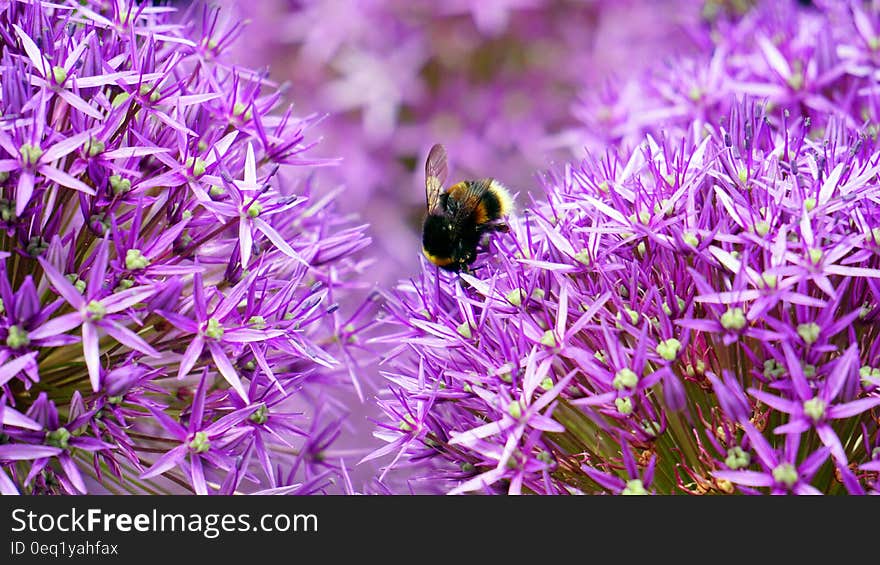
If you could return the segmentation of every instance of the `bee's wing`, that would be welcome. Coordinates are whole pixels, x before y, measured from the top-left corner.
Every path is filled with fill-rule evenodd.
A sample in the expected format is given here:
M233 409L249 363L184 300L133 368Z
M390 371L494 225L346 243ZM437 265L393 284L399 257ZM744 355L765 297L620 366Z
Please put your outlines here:
M450 194L454 197L455 203L455 209L453 212L453 217L456 225L461 225L462 222L472 215L483 198L489 190L492 179L479 179L481 180L464 181L455 187L454 191L450 190Z
M425 170L425 179L427 210L430 215L438 211L440 194L447 177L448 172L447 161L447 155L443 146L439 144L435 144L430 150L426 161Z

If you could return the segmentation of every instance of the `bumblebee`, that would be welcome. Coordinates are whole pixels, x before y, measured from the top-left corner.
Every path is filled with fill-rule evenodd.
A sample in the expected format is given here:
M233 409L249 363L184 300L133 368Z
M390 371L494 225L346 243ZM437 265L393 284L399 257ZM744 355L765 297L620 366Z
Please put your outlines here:
M442 191L448 172L446 151L442 145L436 144L430 149L425 166L425 183L427 206L427 216L423 224L422 252L428 260L439 267L449 271L466 271L476 258L479 244L483 235L496 231L508 232L508 226L500 220L513 211L513 200L507 189L495 179L463 180Z

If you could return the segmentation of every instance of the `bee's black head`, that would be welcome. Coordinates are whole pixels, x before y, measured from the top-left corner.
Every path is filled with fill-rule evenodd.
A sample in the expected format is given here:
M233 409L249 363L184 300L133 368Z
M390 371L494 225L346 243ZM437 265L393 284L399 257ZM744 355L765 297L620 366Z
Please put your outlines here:
M458 271L464 269L475 260L476 253L477 233L469 234L456 224L451 217L442 215L429 215L425 221L423 229L423 252L430 261L440 267L452 271Z
M451 221L447 216L437 215L429 215L424 222L423 231L423 247L429 253L437 257L452 257L455 247L455 231Z

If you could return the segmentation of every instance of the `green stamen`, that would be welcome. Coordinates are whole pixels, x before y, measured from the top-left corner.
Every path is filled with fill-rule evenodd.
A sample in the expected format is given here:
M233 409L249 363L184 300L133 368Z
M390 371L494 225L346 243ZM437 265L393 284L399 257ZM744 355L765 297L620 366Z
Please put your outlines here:
M211 444L209 439L206 433L202 431L198 431L195 435L193 440L189 444L190 450L196 453L204 453L210 450Z
M8 330L8 334L6 342L7 346L13 349L17 349L28 346L30 344L30 340L26 331L20 325L11 325Z
M149 259L143 255L139 249L132 248L126 251L125 263L128 270L138 270L146 268L150 263Z
M723 328L730 330L738 331L745 327L747 321L742 308L731 308L722 314L720 321Z
M616 373L612 383L613 387L618 390L623 390L624 388L633 389L637 386L639 379L638 375L635 372L628 368L623 368Z
M218 340L222 338L224 334L224 328L216 318L209 318L205 332L206 336L212 339Z
M819 336L820 332L820 328L817 323L811 322L810 323L800 324L797 327L797 333L804 341L808 345L815 343Z

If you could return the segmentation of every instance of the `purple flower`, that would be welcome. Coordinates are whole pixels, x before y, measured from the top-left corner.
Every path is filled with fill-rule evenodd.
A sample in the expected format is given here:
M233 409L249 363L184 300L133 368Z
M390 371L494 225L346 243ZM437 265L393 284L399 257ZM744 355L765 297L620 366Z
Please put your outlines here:
M241 27L201 3L180 15L165 7L83 1L73 11L61 5L15 2L0 7L0 189L0 226L6 251L0 254L0 491L5 493L328 492L342 465L304 468L295 454L318 447L332 453L340 433L324 433L326 410L368 382L366 374L351 379L368 348L356 346L373 301L360 308L360 287L351 281L364 265L352 255L370 244L362 226L335 211L334 197L317 190L312 170L330 160L309 155L314 117L299 117L282 105L281 92L258 73L232 64L227 52ZM335 411L333 420L342 431L342 411ZM351 463L361 453L344 455Z
M208 487L205 477L204 465L210 465L224 472L229 472L232 467L232 459L225 449L228 443L240 439L241 434L250 434L248 427L239 427L247 418L261 408L261 404L253 404L234 411L210 423L204 422L205 398L207 384L206 371L204 371L194 396L189 420L189 424L186 428L167 416L163 411L151 408L151 413L166 432L181 443L160 457L141 475L141 479L148 479L178 466L190 475L190 480L196 494L208 494Z
M762 487L769 488L771 494L784 494L789 493L814 495L823 493L809 484L822 465L829 458L830 448L822 447L804 458L799 464L797 460L797 451L800 445L800 435L794 434L789 436L781 453L774 449L757 429L748 423L744 425L746 433L751 441L762 471L717 471L712 474L717 478L747 487Z
M786 354L787 368L791 377L791 383L796 398L789 400L772 395L760 390L750 389L749 393L757 399L778 411L790 415L789 422L774 429L775 433L800 434L814 427L822 442L830 451L832 455L839 464L846 466L848 462L845 450L831 424L832 420L850 418L861 414L880 404L880 396L867 397L844 403L833 403L841 392L848 377L856 372L857 346L853 345L837 360L818 390L814 390L804 375L803 370L791 347L784 343L783 347Z

